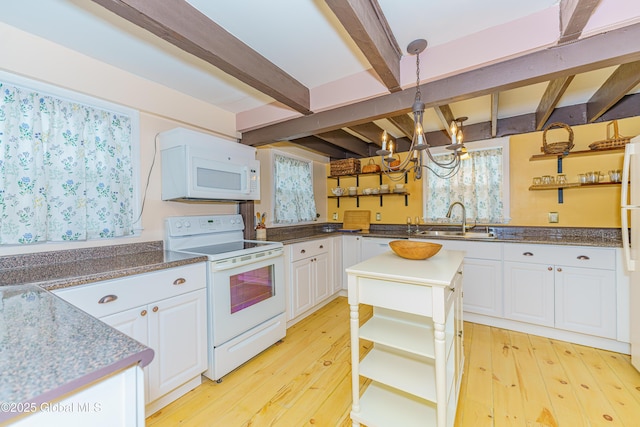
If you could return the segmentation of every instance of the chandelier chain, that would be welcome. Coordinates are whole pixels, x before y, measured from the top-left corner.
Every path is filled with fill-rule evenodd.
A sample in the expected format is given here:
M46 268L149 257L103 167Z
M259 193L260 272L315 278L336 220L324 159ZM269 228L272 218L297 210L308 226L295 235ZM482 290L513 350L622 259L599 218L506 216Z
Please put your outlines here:
M416 102L421 100L420 81L420 55L416 53L416 93L415 98Z

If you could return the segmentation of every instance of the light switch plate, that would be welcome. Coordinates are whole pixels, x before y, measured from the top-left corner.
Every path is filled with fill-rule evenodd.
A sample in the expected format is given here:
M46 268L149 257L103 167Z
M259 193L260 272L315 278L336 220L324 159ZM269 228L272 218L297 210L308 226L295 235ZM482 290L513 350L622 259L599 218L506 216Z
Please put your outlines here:
M382 213L378 212L376 214L376 221L381 221L381 214Z
M558 223L559 221L559 216L558 212L549 212L548 215L548 219L549 223Z
M332 218L334 220L338 220L338 213L336 212L334 212Z

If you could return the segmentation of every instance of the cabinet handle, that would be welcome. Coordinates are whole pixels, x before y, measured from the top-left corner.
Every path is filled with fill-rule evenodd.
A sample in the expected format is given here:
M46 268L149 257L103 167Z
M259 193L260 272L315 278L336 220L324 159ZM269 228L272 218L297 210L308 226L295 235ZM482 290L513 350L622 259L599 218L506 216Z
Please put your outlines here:
M322 245L320 245L319 248L322 249L325 247Z
M562 268L558 267L560 268L557 268L558 273L559 272L562 272Z
M524 251L523 256L533 256L533 253L531 252L525 252Z
M552 271L553 269L550 265L548 268L548 271Z
M458 337L462 337L463 333L463 331L461 330L459 331L458 332Z
M118 298L118 296L111 294L109 295L103 296L103 297L99 299L98 303L100 304L104 304L112 302L117 300Z
M159 310L158 306L154 306L152 310L154 313L158 311Z
M581 255L577 257L577 259L582 260L587 260L591 259L587 256L585 255Z
M146 317L147 311L148 310L142 310L140 313L140 315L144 317L145 315Z
M307 250L303 249L300 251L302 254L306 253L306 251Z
M185 283L186 283L186 279L181 277L174 280L173 285L181 285Z

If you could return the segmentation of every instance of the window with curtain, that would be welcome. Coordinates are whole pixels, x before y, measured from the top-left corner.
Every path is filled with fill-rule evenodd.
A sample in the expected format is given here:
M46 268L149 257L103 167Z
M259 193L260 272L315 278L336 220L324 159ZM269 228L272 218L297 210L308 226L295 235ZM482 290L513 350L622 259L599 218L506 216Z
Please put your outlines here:
M273 154L274 168L274 224L292 224L316 220L316 208L313 191L312 162L275 153Z
M424 208L425 220L429 222L448 222L446 215L450 205L455 202L462 202L466 209L467 221L488 224L508 223L509 219L508 170L508 137L499 139L467 144L469 151L469 159L463 160L459 172L453 177L446 179L437 178L431 172L427 172L424 187ZM462 212L458 209L453 210L451 220L456 221L462 221ZM435 154L436 158L450 155L450 154Z
M127 114L78 102L36 89L30 89L0 79L0 245L36 243L50 241L57 242L119 237L133 234L135 196L132 157L132 117Z

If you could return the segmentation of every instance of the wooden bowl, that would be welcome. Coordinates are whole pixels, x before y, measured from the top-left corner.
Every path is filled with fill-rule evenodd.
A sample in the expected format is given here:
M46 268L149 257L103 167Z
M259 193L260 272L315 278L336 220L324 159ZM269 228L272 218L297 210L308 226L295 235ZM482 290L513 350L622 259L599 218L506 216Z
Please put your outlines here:
M407 259L420 260L428 259L438 253L442 247L441 244L426 242L422 242L403 240L397 240L389 242L389 245L393 251L395 253L399 256Z

